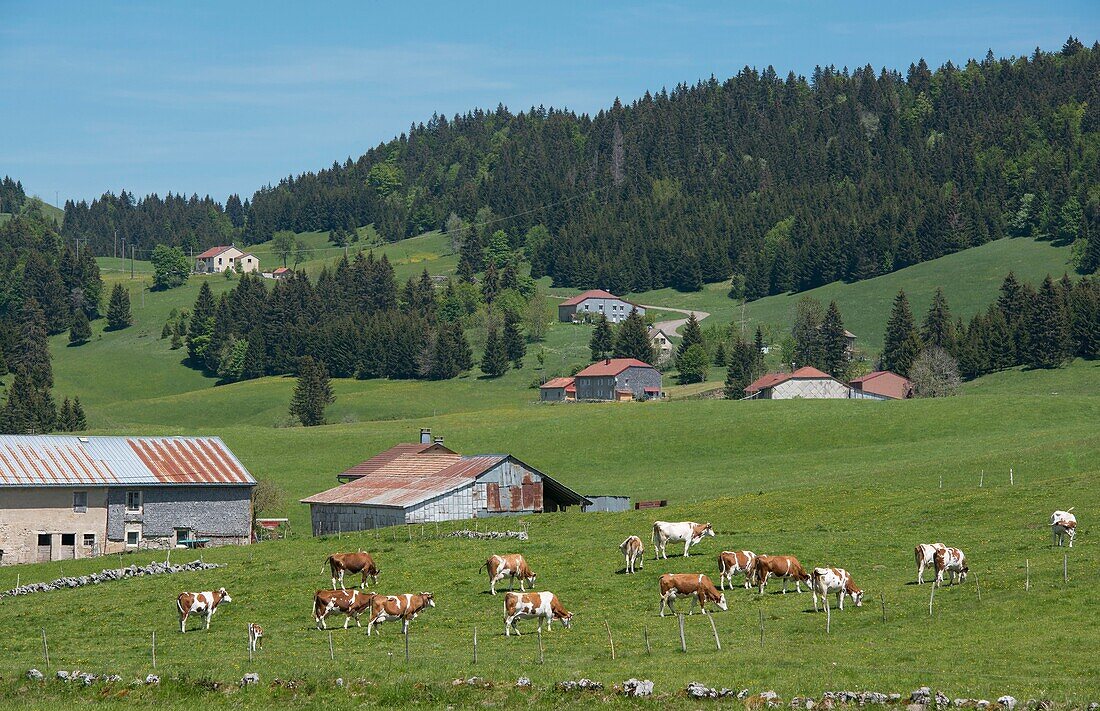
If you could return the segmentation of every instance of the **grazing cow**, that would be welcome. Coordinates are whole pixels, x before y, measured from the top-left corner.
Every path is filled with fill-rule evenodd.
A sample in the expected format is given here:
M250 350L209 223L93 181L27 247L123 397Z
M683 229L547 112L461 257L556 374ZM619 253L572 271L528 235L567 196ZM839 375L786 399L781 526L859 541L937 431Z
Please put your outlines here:
M656 521L653 525L653 542L655 546L655 559L663 558L668 559L664 548L668 542L684 542L684 557L689 557L689 547L696 544L706 536L716 536L710 523L699 524L692 522L672 522Z
M177 604L181 629L181 633L186 632L186 620L190 614L203 614L205 618L205 628L209 629L212 616L220 604L232 602L232 599L224 587L216 591L198 592L184 592L179 594L177 598Z
M660 608L660 616L664 618L664 610L666 605L671 613L676 614L672 602L679 596L691 596L692 603L689 609L689 614L693 613L694 608L697 603L704 614L708 614L704 604L708 601L715 603L718 608L724 611L728 609L725 597L713 584L709 577L704 574L665 574L660 577L659 586L661 603Z
M436 606L431 592L423 592L418 594L407 594L392 596L375 595L371 603L371 611L367 631L370 636L375 625L380 625L389 620L403 620L403 633L407 634L409 624L422 611Z
M496 596L495 585L506 577L510 578L510 589L514 588L515 579L519 578L521 591L526 591L525 583L533 586L537 576L529 567L522 554L510 554L502 556L493 554L479 569L479 573L483 568L488 571L491 593Z
M820 595L825 606L828 607L828 593L837 592L837 607L842 611L845 597L850 597L857 607L862 607L863 591L854 584L850 575L845 569L818 567L813 569L811 576L811 587L814 597L815 612L818 610L818 595Z
M946 549L945 543L933 543L929 544L923 543L917 545L914 550L915 558L917 569L917 584L920 585L924 583L924 570L933 563L935 552Z
M718 558L718 566L720 574L720 587L723 591L727 582L733 587L732 578L737 574L745 574L744 587L747 589L751 587L749 572L753 561L757 556L752 551L743 550L741 551L723 551Z
M558 619L564 627L569 628L573 614L564 608L554 593L548 591L540 593L534 592L525 593L507 592L505 598L505 613L504 620L506 637L514 631L517 636L521 634L515 625L516 619L527 619L536 618L538 622L538 630L541 631L543 619L546 621L546 631L550 632L553 620Z
M369 610L374 594L361 592L353 588L352 590L316 590L314 604L314 616L318 629L327 629L325 618L331 613L338 611L345 615L344 629L346 630L351 619L355 620L357 627L361 627L360 617L363 612Z
M332 588L336 589L339 580L339 588L344 591L344 576L346 571L352 575L362 573L361 588L366 587L368 576L371 580L373 585L377 585L379 571L369 553L361 552L339 553L330 555L326 561L326 565L330 567L332 578Z
M965 555L959 548L947 547L944 549L936 552L934 559L936 574L935 584L938 588L942 585L944 573L948 573L951 585L955 584L956 575L960 582L964 582L968 572L968 567Z
M1071 513L1074 507L1064 511L1055 511L1051 517L1051 525L1054 545L1062 547L1064 538L1068 536L1069 542L1069 547L1073 547L1074 540L1077 524L1075 515Z
M258 647L262 648L263 628L255 623L249 623L248 628L249 650L256 653Z
M780 555L776 556L761 555L754 558L748 574L759 587L759 591L762 595L770 577L782 578L783 582L783 595L787 590L787 583L789 579L795 581L797 593L801 593L801 583L810 583L810 577L805 571L798 559L793 556Z
M635 564L639 568L644 568L644 563L643 556L644 550L641 538L635 535L631 535L622 542L619 547L625 558L626 564L625 572L629 574L635 573Z

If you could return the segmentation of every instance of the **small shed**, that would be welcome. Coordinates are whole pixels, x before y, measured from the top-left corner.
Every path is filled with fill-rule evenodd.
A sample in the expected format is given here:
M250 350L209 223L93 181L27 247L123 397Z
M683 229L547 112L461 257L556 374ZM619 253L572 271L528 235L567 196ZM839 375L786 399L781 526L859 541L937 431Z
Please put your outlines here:
M855 378L850 381L851 391L851 397L855 399L868 399L889 400L904 399L912 397L913 385L907 378L889 371L876 371L866 375Z
M559 377L549 380L540 387L540 400L545 402L576 401L576 390L574 378L570 377Z
M586 495L586 498L592 503L582 506L583 512L618 512L630 510L630 498L627 496L611 495Z

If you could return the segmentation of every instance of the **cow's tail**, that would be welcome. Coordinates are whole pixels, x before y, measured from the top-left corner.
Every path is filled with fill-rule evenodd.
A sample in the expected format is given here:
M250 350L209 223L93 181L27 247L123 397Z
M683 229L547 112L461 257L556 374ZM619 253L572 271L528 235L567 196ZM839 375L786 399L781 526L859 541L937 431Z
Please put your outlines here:
M631 538L631 536L629 536L619 545L620 549L623 549Z
M923 565L924 561L924 557L922 548L921 544L914 547L915 563L918 567Z
M185 613L184 612L182 604L182 595L181 595L177 597L177 607L180 613L181 614Z
M1070 513L1074 511L1075 507L1073 506L1072 506L1065 511L1068 513Z
M479 567L477 572L480 574L483 570L488 571L489 560L491 560L492 559L488 559L483 563Z
M658 537L659 533L659 528L658 523L654 522L652 530L652 541L654 545L659 545Z
M727 567L725 562L724 555L720 553L718 557L718 565L720 574L725 575L727 571Z
M332 556L331 555L324 561L321 572L322 573L325 571L326 567L331 567Z

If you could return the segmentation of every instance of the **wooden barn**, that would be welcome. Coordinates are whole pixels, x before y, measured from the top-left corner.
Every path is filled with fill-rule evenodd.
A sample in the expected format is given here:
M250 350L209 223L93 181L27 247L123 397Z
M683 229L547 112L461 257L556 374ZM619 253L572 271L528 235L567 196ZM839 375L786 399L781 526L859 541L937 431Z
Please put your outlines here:
M559 511L591 503L588 499L520 460L508 454L462 455L444 446L442 438L432 439L430 430L422 430L419 443L399 444L338 475L338 480L346 483L301 500L310 505L313 534L319 535L405 524Z

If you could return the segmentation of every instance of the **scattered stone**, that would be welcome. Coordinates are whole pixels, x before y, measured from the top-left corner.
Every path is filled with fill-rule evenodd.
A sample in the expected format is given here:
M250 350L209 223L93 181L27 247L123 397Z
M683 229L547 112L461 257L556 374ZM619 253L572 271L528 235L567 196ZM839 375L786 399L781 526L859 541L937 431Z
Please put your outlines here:
M42 672L35 668L31 668L33 669L28 670L26 674L27 679L36 681L41 680L45 677Z
M145 684L150 685L156 685L160 683L159 676L153 674L149 674L145 679Z
M892 693L888 695L888 703L898 703L901 699L901 693Z
M516 682L516 687L521 688L532 688L532 683L530 679L526 677L519 677Z
M906 711L927 711L928 705L925 703L909 703L906 707Z
M946 695L939 691L936 691L934 699L936 708L940 710L946 709L950 704L950 699Z
M1092 702L1087 707L1088 711L1100 711L1100 703L1096 702Z
M88 673L77 674L77 678L79 678L85 686L89 686L96 681L98 677L94 674Z
M793 697L789 705L793 709L813 709L816 705L814 699L807 697L797 697Z
M337 678L335 681L335 685L342 688L345 684L345 682L343 678Z
M488 688L492 685L481 678L482 677L474 676L467 679L458 678L452 681L452 686L463 686L461 685L475 686Z
M104 675L103 680L107 683L116 683L122 681L122 676L115 674L107 674L109 675Z
M196 560L189 563L178 565L166 565L160 562L154 562L144 566L133 565L122 568L105 569L97 573L81 576L66 576L47 582L29 583L0 593L0 599L28 594L72 588L135 577L207 570L222 567L218 564L209 564Z
M240 682L240 686L245 686L253 684L258 684L260 680L258 673L246 673L242 678Z
M510 539L509 538L525 541L529 539L528 533L525 531L475 531L467 529L451 532L451 537L481 540Z
M917 704L929 704L932 700L932 693L930 687L925 686L911 692L910 697L910 703Z
M557 683L557 688L561 691L601 691L604 685L600 682L595 681L585 678L575 681L565 681Z
M983 699L981 699L976 701L975 705L977 709L983 709L981 710L987 709L990 705L990 701Z
M647 697L652 695L654 687L652 680L639 680L634 677L623 682L622 687L622 694L632 697Z
M694 698L723 698L732 697L743 698L747 697L749 693L747 689L743 690L739 692L735 690L726 688L717 689L706 686L699 682L691 682L685 689L685 693Z
M69 681L71 676L69 671L62 670L57 671L55 676L59 680L65 681Z

